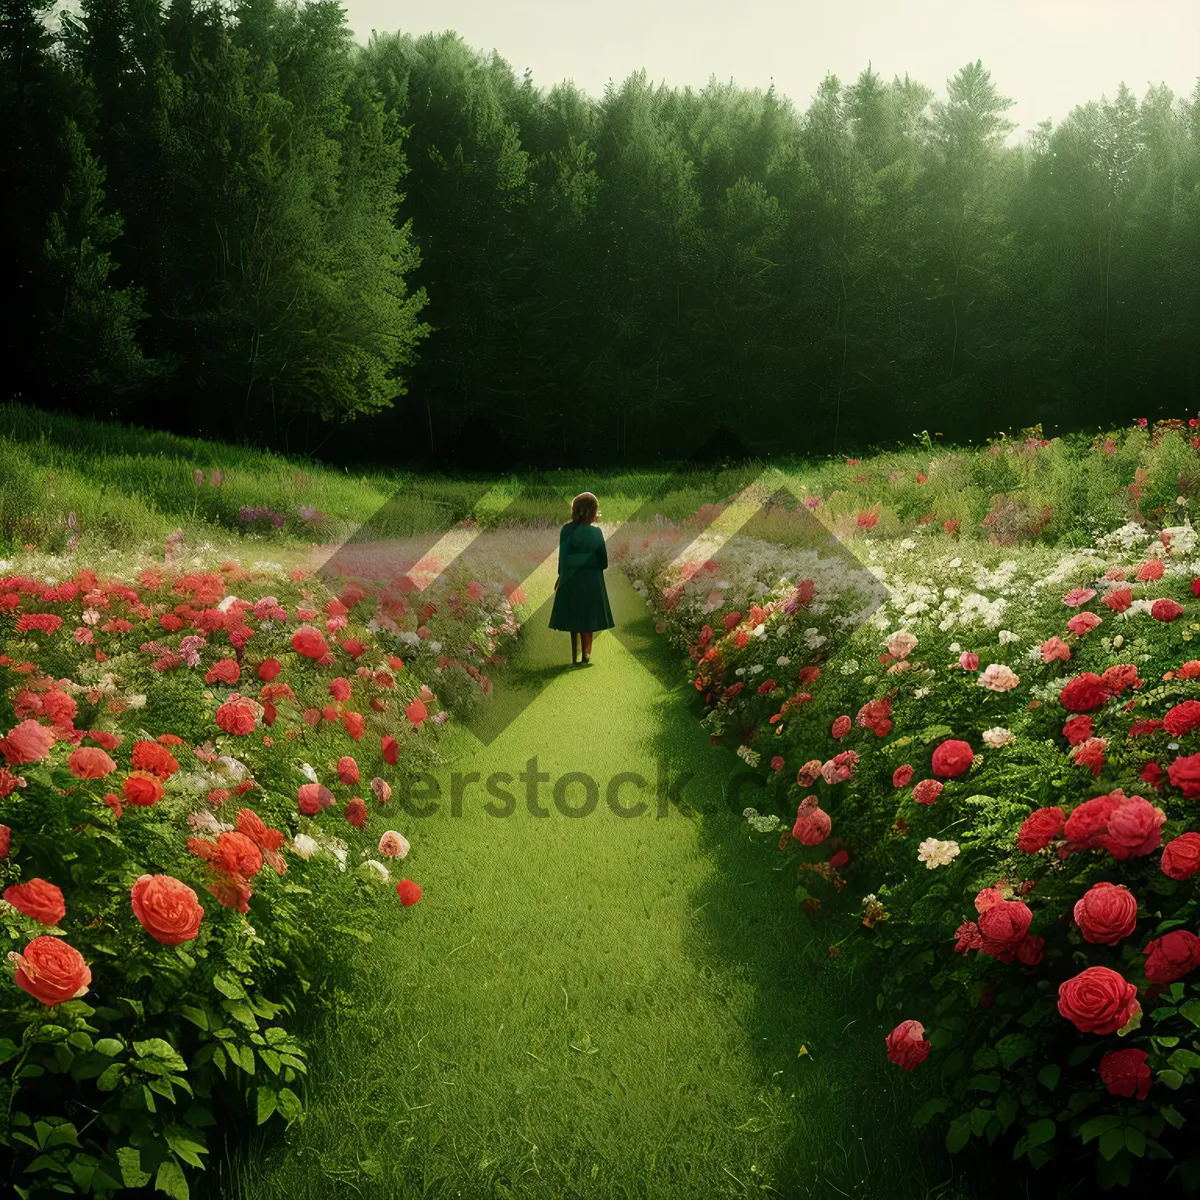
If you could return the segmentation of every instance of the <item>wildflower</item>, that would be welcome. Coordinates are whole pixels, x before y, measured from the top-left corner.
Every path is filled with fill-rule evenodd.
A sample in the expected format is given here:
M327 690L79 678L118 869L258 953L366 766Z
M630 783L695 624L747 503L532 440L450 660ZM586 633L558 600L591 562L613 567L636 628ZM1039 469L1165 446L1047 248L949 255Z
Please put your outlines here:
M918 861L924 863L927 868L932 870L949 864L960 852L959 844L954 841L942 841L931 837L919 844L918 851Z

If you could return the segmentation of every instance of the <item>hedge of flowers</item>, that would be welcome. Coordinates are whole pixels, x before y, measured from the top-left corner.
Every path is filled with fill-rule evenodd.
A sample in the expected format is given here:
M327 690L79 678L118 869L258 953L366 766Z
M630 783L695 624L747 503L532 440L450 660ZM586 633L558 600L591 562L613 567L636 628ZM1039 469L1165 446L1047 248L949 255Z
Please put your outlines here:
M853 881L862 883L861 938L841 948L881 981L877 1005L889 1021L879 1050L934 1093L916 1114L918 1124L940 1123L950 1150L1002 1142L1022 1162L1073 1169L1092 1158L1102 1187L1130 1182L1139 1160L1157 1160L1189 1181L1198 1175L1189 1129L1200 1095L1200 934L1194 878L1200 861L1200 645L1200 552L1188 523L1157 529L1135 519L1087 546L1005 548L1000 538L963 542L935 530L925 539L862 540L854 548L889 592L886 602L858 627L861 595L835 567L822 573L786 547L744 539L706 562L671 565L654 551L655 533L623 543L626 567L665 631L687 655L713 738L727 742L774 787L780 815L746 810L754 829L774 833L798 867L798 898L811 913Z
M190 1173L204 1167L210 1129L300 1118L305 1056L292 1020L337 972L385 898L405 909L421 900L421 884L403 870L409 849L392 793L436 754L437 729L451 711L488 691L488 670L518 631L509 585L444 577L423 592L410 584L382 589L351 580L331 592L305 569L164 568L161 562L119 580L79 568L60 578L53 564L0 575L0 936L7 966L0 981L0 1181L13 1194L96 1193L146 1186L186 1197Z

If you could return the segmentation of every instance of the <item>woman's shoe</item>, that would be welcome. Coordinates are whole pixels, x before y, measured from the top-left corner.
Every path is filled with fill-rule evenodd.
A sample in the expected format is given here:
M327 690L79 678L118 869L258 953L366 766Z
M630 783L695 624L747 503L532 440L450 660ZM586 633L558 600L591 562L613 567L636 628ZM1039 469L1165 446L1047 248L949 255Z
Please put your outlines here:
M583 655L581 661L580 666L591 666L591 661L589 655Z

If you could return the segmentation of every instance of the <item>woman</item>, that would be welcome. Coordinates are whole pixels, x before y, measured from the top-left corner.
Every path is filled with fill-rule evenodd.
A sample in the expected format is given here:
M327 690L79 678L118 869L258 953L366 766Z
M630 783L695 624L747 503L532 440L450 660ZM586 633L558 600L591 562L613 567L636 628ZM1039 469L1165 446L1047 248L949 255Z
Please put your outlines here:
M594 631L615 627L602 572L608 565L606 548L602 532L594 523L599 514L598 501L594 494L586 491L573 499L571 521L560 530L558 575L549 628L571 633L572 665L589 666ZM582 647L582 662L577 657L577 638Z

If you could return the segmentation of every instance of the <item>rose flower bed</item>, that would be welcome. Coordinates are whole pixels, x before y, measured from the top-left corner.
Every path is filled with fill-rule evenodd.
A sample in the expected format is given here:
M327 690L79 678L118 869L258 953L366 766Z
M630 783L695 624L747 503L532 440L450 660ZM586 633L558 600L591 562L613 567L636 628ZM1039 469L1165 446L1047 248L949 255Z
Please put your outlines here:
M434 690L452 670L483 694L487 668L518 628L506 593L469 579L442 582L417 596L378 594L351 582L334 596L303 570L250 572L229 562L214 570L144 569L129 583L79 569L69 579L0 575L0 927L7 959L0 996L0 1179L13 1194L103 1193L141 1185L186 1197L189 1173L204 1166L209 1132L300 1117L305 1058L291 1019L343 965L384 896L407 908L421 899L421 888L401 870L410 844L392 824L392 791L435 756L436 729L447 717Z
M787 817L780 846L796 858L802 903L810 912L853 879L863 880L862 937L843 951L881 982L877 1006L892 1022L879 1050L914 1075L918 1123L942 1122L949 1149L998 1144L1036 1169L1052 1163L1069 1178L1091 1169L1104 1188L1129 1183L1140 1163L1144 1177L1194 1185L1200 1177L1189 1130L1200 1096L1200 935L1195 888L1200 854L1200 663L1189 646L1200 630L1200 563L1189 524L1153 533L1133 522L1088 548L1003 550L939 540L923 554L910 541L857 547L891 590L887 602L828 657L822 632L855 602L815 579L797 581L782 547L747 547L686 580L634 545L630 564L662 626L689 653L710 729L767 776ZM746 810L754 828L779 833L779 818Z

